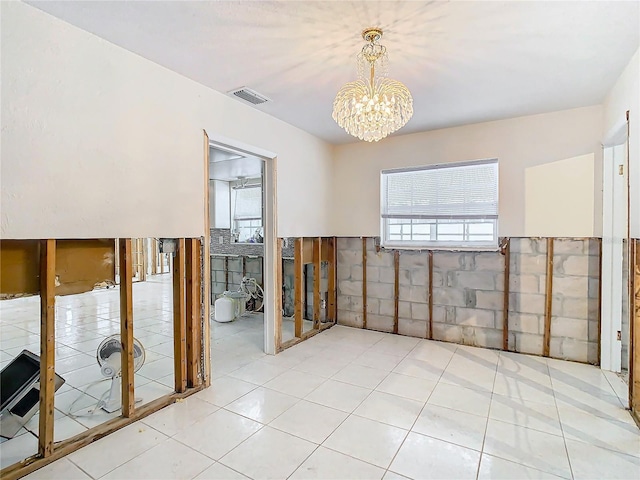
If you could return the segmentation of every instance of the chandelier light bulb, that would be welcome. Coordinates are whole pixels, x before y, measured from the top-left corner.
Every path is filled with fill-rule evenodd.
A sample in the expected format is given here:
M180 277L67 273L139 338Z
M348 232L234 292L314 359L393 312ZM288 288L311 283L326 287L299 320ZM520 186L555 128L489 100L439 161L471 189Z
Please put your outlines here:
M378 43L383 31L376 28L369 28L362 33L363 38L368 42L357 57L358 65L359 79L344 85L338 92L334 101L332 117L346 132L358 138L369 142L378 141L401 128L407 123L413 114L413 102L411 94L405 85L398 81L386 78L386 67L387 61L386 48Z

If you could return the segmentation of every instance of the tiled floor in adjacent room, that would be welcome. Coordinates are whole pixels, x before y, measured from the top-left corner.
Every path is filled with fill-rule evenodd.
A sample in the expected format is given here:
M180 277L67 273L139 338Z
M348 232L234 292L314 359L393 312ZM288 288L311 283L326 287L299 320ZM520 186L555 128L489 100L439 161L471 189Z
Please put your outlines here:
M626 391L616 376L603 374L597 367L424 340L336 326L274 357L262 354L261 329L257 323L213 325L214 380L212 387L152 415L31 474L28 479L159 479L163 478L230 479L252 478L293 479L511 478L619 478L638 479L640 472L640 432L621 403Z

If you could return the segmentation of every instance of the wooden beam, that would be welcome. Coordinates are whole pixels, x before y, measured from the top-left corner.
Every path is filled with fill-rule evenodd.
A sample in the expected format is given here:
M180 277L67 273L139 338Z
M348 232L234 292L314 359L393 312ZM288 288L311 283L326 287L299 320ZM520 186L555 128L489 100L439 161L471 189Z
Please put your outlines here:
M509 351L509 319L510 273L510 239L506 237L503 244L504 266L504 281L503 314L503 351Z
M335 324L337 321L337 308L336 310L337 302L336 279L337 268L336 255L336 237L333 237L328 240L329 244L328 275L328 291L327 295L328 299L327 317Z
M210 144L208 134L203 129L203 144L204 156L203 160L204 186L204 220L206 225L203 244L201 248L201 253L203 265L203 272L201 280L202 298L203 309L202 316L202 336L203 362L201 375L204 386L207 387L211 385L211 351L210 344L211 340L210 329L210 307L212 303L211 284L210 237L210 210L209 187L209 170L210 166L209 161Z
M304 297L305 295L303 278L304 258L304 251L303 238L296 238L294 248L294 336L299 338L302 334L303 317L304 309Z
M185 243L186 248L185 257L186 283L186 364L187 386L192 387L198 386L200 381L200 353L201 333L200 329L201 321L200 274L200 240L196 238L188 238Z
M367 256L366 237L362 237L362 291L363 299L362 297L363 309L363 323L362 328L365 329L367 328Z
M41 307L40 320L40 374L38 454L42 457L47 458L53 454L54 425L55 365L55 296L56 240L52 239L41 240L40 249L40 303Z
M156 399L137 409L131 417L117 417L56 444L52 454L46 458L34 455L0 470L0 479L5 480L16 480L57 460L114 432L163 408L200 391L202 387L187 390L183 393L173 393Z
M283 286L283 262L282 257L283 239L279 238L276 238L275 243L275 253L274 264L276 267L275 278L276 276L275 295L275 300L276 304L275 313L275 329L274 333L275 337L275 348L277 353L282 345L283 298L284 289ZM263 268L263 270L263 280L265 277Z
M129 238L119 238L120 289L120 329L122 349L121 361L122 363L122 389L121 393L122 399L122 414L126 417L131 417L135 410L134 375L134 344L133 303L133 296L132 289L133 277L132 240Z
M630 280L631 284L630 315L630 340L629 355L630 359L629 366L629 403L635 421L640 427L640 241L637 239L631 239L630 244L630 259L629 259L631 275Z
M185 297L185 239L181 238L177 240L177 247L173 264L173 314L174 336L174 369L175 391L181 393L185 391L187 387L186 341Z
M293 338L285 342L283 342L278 350L278 354L279 353L312 337L334 326L334 323L323 323L318 330L310 330L303 333L300 338Z
M322 237L318 237L314 239L313 247L314 245L314 271L313 294L313 319L314 329L319 329L320 325L321 308L321 294L322 272Z
M543 356L548 357L550 353L551 325L552 307L553 279L553 269L554 247L554 238L547 238L546 277L545 300L545 319L544 326L543 349Z
M229 290L229 257L225 255L224 260L225 282L225 290Z
M433 340L433 251L429 251L428 254L428 317L428 338Z
M393 333L397 334L399 327L399 265L400 253L397 249L394 252L394 322Z

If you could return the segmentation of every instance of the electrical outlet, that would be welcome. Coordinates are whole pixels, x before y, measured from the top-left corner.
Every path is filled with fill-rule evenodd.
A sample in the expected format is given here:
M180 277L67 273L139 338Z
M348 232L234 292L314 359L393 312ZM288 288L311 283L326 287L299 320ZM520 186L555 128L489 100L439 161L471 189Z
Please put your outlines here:
M224 238L223 236L219 236L219 244L223 244L224 242Z

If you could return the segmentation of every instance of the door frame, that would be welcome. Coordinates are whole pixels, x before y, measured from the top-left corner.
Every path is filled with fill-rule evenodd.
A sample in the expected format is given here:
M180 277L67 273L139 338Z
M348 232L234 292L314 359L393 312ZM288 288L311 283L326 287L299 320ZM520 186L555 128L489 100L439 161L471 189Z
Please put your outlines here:
M277 283L278 274L276 262L277 232L277 202L276 173L277 155L272 152L235 140L211 133L208 137L208 148L213 147L249 155L259 158L264 161L263 195L264 217L264 245L263 268L264 294L264 353L271 355L276 354L276 319L280 312L277 311L276 293L279 289ZM209 156L207 150L206 163L205 208L207 213L205 218L206 232L206 238L208 243L210 234L209 193L208 183L209 177ZM206 279L209 283L210 272Z
M601 316L600 347L601 351L600 360L601 369L620 373L622 367L621 363L622 341L617 339L617 332L622 330L622 308L619 318L613 318L612 313L617 299L622 300L623 296L629 294L629 280L625 286L621 277L620 282L615 282L613 278L613 262L605 262L604 259L611 256L613 246L604 241L607 225L607 216L608 212L612 223L613 216L607 207L612 207L613 198L608 198L606 194L614 190L605 183L609 180L612 186L616 177L615 167L611 162L619 163L618 159L614 157L614 150L619 149L623 156L623 171L625 180L623 187L627 212L624 219L626 226L622 239L627 241L627 257L629 253L629 193L628 123L626 119L619 123L610 131L602 145L603 151L603 223L602 227L603 239L603 268L601 276ZM629 339L629 354L631 350L631 339ZM624 270L624 260L621 266ZM624 249L620 252L624 255ZM623 276L623 270L619 272Z

